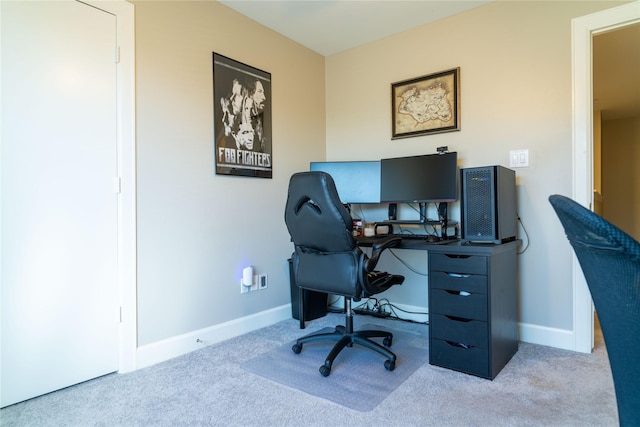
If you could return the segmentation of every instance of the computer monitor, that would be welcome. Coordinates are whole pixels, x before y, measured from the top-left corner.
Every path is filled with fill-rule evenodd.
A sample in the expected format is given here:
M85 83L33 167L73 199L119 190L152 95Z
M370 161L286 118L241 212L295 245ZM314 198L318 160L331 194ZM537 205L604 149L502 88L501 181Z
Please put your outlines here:
M419 202L423 203L434 202L452 202L457 200L457 152L384 159L381 160L381 202Z
M331 175L335 183L341 201L345 204L365 204L380 203L380 174L381 161L337 161L333 162L310 162L310 171L324 171Z

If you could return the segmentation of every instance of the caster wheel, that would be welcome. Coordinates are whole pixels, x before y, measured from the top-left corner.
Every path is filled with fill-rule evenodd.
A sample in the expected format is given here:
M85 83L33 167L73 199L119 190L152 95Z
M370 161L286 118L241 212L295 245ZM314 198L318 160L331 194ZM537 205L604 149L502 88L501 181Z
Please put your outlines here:
M295 344L292 346L292 350L295 354L299 354L300 353L302 349L302 345L300 344Z
M393 340L391 336L387 336L389 337L385 337L383 341L383 345L387 347L391 347L392 343Z
M387 370L392 371L395 369L395 361L387 360L386 362L385 360L384 366Z
M331 368L326 366L327 365L322 365L319 369L320 374L325 377L329 376L330 372L331 372Z

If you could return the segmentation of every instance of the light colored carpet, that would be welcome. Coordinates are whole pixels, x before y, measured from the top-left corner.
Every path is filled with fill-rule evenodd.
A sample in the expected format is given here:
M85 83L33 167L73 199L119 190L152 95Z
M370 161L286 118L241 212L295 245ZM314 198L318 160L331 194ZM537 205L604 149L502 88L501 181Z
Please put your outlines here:
M295 354L291 348L295 340L248 361L241 365L243 369L285 385L328 400L358 411L371 411L421 366L428 362L427 327L423 326L423 331L413 331L396 329L373 324L366 324L360 329L373 329L389 331L394 334L392 350L397 356L396 368L392 371L387 371L384 367L385 358L377 353L358 345L343 349L334 362L331 373L328 377L323 377L318 370L336 341L317 342L305 344L300 354ZM331 332L334 328L324 328L316 332Z
M593 353L585 354L525 343L520 344L519 350L493 382L425 363L370 412L357 411L256 375L240 368L245 362L292 341L306 332L340 324L343 316L332 314L308 323L306 331L299 330L297 320L290 319L139 371L121 375L113 374L18 404L0 410L1 427L50 426L122 426L167 427L180 426L269 427L274 426L365 427L381 425L386 427L431 426L489 426L493 427L550 426L554 427L617 426L617 412L611 374L605 349L600 338ZM357 316L356 327L379 319ZM392 328L403 327L404 323L385 319Z

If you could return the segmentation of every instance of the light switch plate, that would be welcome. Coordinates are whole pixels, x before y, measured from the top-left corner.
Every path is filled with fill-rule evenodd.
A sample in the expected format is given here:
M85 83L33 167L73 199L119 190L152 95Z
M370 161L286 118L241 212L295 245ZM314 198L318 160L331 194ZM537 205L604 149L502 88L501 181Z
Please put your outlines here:
M529 149L522 149L520 150L511 150L509 153L509 163L510 167L514 168L527 167L529 166Z

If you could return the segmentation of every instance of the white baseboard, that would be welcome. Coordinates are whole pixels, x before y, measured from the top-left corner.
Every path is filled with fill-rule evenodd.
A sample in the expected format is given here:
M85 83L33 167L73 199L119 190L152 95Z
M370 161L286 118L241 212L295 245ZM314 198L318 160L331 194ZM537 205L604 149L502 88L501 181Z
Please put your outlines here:
M291 303L282 306L209 327L147 345L138 348L136 356L136 369L144 368L191 352L202 348L291 318ZM575 351L575 339L573 331L523 323L519 323L519 330L520 341ZM428 314L414 314L418 313L426 313L427 308L400 304L393 304L404 311L396 311L397 315L401 318L418 322L428 322Z
M216 343L292 318L291 303L282 306L202 329L147 345L138 347L136 357L136 369L144 368L191 352Z
M425 307L413 306L402 304L393 303L393 306L397 309L393 311L392 310L392 314L403 320L408 320L421 323L428 322L429 318L428 312L428 308Z
M548 327L523 323L519 323L519 339L524 342L552 347L574 351L576 351L576 343L574 331Z

